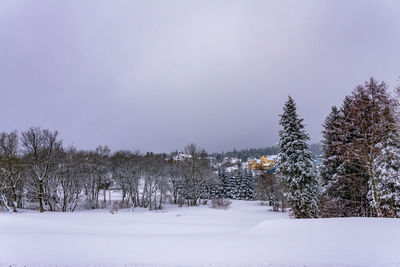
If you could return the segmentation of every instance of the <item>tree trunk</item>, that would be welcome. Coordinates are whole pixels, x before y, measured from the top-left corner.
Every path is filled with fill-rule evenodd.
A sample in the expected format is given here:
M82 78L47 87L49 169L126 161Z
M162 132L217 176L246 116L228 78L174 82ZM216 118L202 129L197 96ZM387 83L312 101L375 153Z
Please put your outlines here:
M371 182L373 193L374 203L374 207L378 217L382 217L382 214L378 200L378 196L377 196L375 180L372 176L371 178Z
M13 212L17 212L17 197L15 188L13 184L11 185L12 197L12 202Z
M65 185L63 187L63 201L62 212L66 212L67 206L67 191Z
M44 212L43 201L44 193L43 184L43 180L39 180L39 191L38 195L40 210L40 212Z

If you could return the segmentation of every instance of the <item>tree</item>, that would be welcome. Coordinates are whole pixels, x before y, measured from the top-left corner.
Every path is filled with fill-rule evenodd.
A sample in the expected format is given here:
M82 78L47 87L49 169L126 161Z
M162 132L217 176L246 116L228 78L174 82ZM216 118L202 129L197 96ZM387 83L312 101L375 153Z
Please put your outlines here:
M392 150L388 146L396 146L399 142L394 114L394 108L395 104L388 93L386 84L383 82L379 82L372 78L370 80L356 87L352 95L352 101L349 110L350 119L347 128L344 128L345 132L349 133L349 128L359 136L350 142L345 143L343 148L347 155L346 160L356 160L356 167L361 168L366 178L367 193L370 206L373 208L374 215L380 217L384 216L381 205L382 190L378 188L378 184L382 179L379 171L375 171L380 168L377 166L378 162L382 162L382 153L387 153ZM387 141L392 138L392 141Z
M219 168L218 171L218 179L215 190L214 197L215 198L227 198L228 191L227 186L227 182L228 176L225 170L225 168Z
M241 199L241 194L240 187L242 183L242 171L239 167L231 172L230 179L230 194L233 199Z
M356 87L351 96L346 97L339 112L333 109L331 113L327 118L324 125L324 158L321 172L324 189L324 206L323 211L326 216L394 216L397 209L397 201L399 177L398 173L400 160L398 150L400 142L398 125L396 119L396 108L398 104L388 93L386 84L372 79Z
M374 167L373 174L376 180L376 192L379 202L379 206L383 216L388 217L396 217L398 212L400 211L400 139L397 122L395 116L396 102L386 102L382 112L382 121L379 126L384 129L382 140L376 145L379 150L379 155L375 158L373 163ZM369 200L374 202L372 187L370 183Z
M84 153L76 150L74 147L70 147L66 150L59 150L59 164L57 172L56 172L58 184L61 192L59 194L62 199L61 210L63 212L70 211L74 211L77 206L80 199L80 195L84 187L85 180L84 157Z
M31 183L31 188L36 192L39 204L39 208L40 212L44 212L45 188L46 183L57 166L56 157L57 151L61 146L61 141L57 140L57 131L52 132L44 129L43 130L38 127L32 127L27 131L22 133L22 144L24 151L24 161L28 168L28 173Z
M107 191L111 182L109 158L110 154L110 149L106 146L98 146L95 151L91 151L85 152L86 156L85 154L83 165L86 173L85 192L88 207L92 209L99 208L99 200L100 190L103 189L103 203L104 207L106 203L106 189Z
M309 146L306 142L310 139L304 129L303 120L298 117L294 100L290 96L285 104L283 114L281 115L280 124L282 128L279 133L280 139L279 144L280 150L277 165L277 174L281 177L284 184L288 201L293 213L296 218L304 218L317 217L318 207L317 201L318 193L318 184L311 152L309 150Z
M283 212L285 208L285 202L284 195L282 187L282 181L276 174L269 171L262 171L257 173L255 177L255 195L256 199L269 201L269 203L273 208L274 211L278 211L280 206Z
M138 153L133 153L129 151L116 151L110 159L112 168L111 167L113 180L118 184L122 192L122 204L124 204L127 200L128 204L130 199L132 200L132 205L137 207L137 190L139 182L138 170L137 169L138 165L136 163L139 156Z
M144 183L142 195L142 207L149 207L149 209L161 209L161 205L162 199L168 189L167 180L165 177L165 167L166 163L163 155L151 153L147 153L144 158L144 163L142 166L143 170L142 175L144 179ZM157 206L157 200L159 201Z
M170 195L172 196L172 200L174 204L177 204L181 205L183 204L182 199L182 198L179 193L179 189L182 182L182 174L181 169L179 166L179 164L175 164L172 156L167 162L166 171L166 175L168 176L170 185Z
M362 133L357 124L357 118L354 113L354 98L351 96L346 96L340 110L339 128L340 130L338 146L340 165L338 168L338 182L335 190L338 194L335 196L336 212L336 216L370 216L370 209L367 197L368 187L368 176L364 166L359 158L355 157L351 149L348 149L358 140L362 140L363 138Z
M18 150L18 136L16 131L9 133L4 132L0 134L0 174L4 179L4 186L2 186L2 191L8 194L1 194L1 199L6 206L11 205L13 211L17 213L18 200L18 196L22 196L22 170L20 156ZM5 196L7 195L11 196L8 198Z
M321 198L322 202L321 212L327 216L338 214L337 205L336 201L340 195L338 191L339 187L339 168L342 163L340 155L340 145L342 144L340 124L340 118L341 120L340 112L337 107L332 107L331 111L325 120L323 126L324 130L322 131L323 137L322 145L323 155L322 165L320 169L320 173L322 190Z
M323 136L322 146L323 152L323 158L321 171L321 175L323 183L322 185L325 190L328 191L332 188L332 183L336 183L337 174L338 168L341 163L339 156L339 149L338 145L341 143L340 134L340 113L337 107L332 107L331 112L325 120L323 125L324 129L322 132Z
M239 180L237 185L238 187L238 199L249 200L253 200L254 198L254 186L253 175L251 171L250 171L246 168L247 169L239 171L240 176L240 180Z
M375 168L374 172L376 177L379 177L376 180L376 189L379 196L379 205L383 216L388 217L396 217L400 209L400 149L398 143L394 143L384 146L382 144L381 153L375 160ZM369 199L373 201L372 193L373 193L370 189L369 194Z
M180 192L184 198L188 201L188 205L197 205L200 198L204 198L205 190L210 192L213 185L216 177L211 168L209 159L206 157L208 156L204 149L199 149L194 143L189 145L184 148L185 154L190 155L190 157L177 163L181 167L183 178L182 182L180 186Z

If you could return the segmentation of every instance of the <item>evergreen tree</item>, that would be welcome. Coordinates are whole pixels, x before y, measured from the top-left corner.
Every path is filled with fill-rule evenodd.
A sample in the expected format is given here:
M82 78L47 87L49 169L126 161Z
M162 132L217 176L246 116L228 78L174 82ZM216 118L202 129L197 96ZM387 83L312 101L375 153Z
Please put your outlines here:
M242 170L239 168L232 172L232 189L231 194L233 199L241 199L241 192L242 174Z
M293 212L297 218L304 218L317 217L318 207L317 201L318 189L318 184L311 153L307 142L310 138L304 129L303 120L298 117L295 103L290 96L288 100L285 104L283 114L281 115L280 124L283 129L279 132L280 138L279 144L280 148L279 158L277 164L277 174L282 178L286 191L286 196Z
M367 198L368 186L368 178L366 174L367 172L359 159L352 154L353 149L349 149L355 141L363 138L362 133L357 125L357 119L354 114L354 97L346 96L340 110L339 126L339 136L338 149L340 165L338 168L338 182L334 190L338 193L334 196L337 207L337 213L332 215L339 216L367 216L370 211Z
M330 113L325 120L324 125L322 146L323 156L322 165L320 169L320 174L322 190L321 198L322 202L321 213L325 216L334 216L341 212L340 211L337 201L340 194L339 190L339 168L342 163L340 155L340 145L342 142L341 138L340 123L341 116L338 108L333 106Z
M235 184L237 193L236 195L236 199L240 199L241 200L245 199L247 190L246 185L245 171L244 170L239 168L236 173L236 175Z
M340 132L339 125L340 113L337 107L332 107L331 112L325 120L323 125L324 129L322 133L324 138L322 142L323 156L322 166L321 171L322 185L324 191L329 191L333 186L331 185L337 182L337 170L341 163L339 156L338 145L340 141Z
M226 198L227 196L228 191L227 188L227 179L228 177L226 172L224 168L219 168L218 171L218 181L217 186L214 193L213 194L215 198Z
M226 172L226 197L228 198L235 199L236 197L237 192L236 189L236 176L235 171L231 171L233 172Z
M251 171L247 169L244 170L243 175L241 187L242 195L242 199L247 200L253 200L254 198L255 191L254 188L254 184L253 175Z
M400 138L394 114L394 105L387 105L383 113L384 120L382 121L381 126L385 131L385 139L380 143L377 146L380 152L379 156L374 160L374 177L376 177L376 189L380 208L383 216L388 217L395 217L400 210ZM372 189L371 191L370 189L368 197L372 204L374 200ZM373 188L370 184L369 189ZM376 206L374 204L370 206Z
M400 152L398 145L390 145L388 146L382 147L382 152L380 156L376 159L375 166L376 164L375 175L380 178L376 179L376 189L378 193L379 199L379 204L384 217L396 217L398 212L400 211ZM372 192L370 189L369 193L369 197L370 201L373 201Z

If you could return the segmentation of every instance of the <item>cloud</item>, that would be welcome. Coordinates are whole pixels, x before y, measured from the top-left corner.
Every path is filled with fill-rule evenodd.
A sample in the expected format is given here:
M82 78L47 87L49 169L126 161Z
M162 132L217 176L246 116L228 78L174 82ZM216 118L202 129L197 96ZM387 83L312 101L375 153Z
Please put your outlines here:
M100 144L109 144L113 150L122 148L161 151L181 150L188 142L196 142L210 151L218 151L236 148L267 146L278 142L278 117L288 94L293 95L313 141L319 141L322 122L332 105L340 105L342 100L355 86L372 76L394 85L399 75L400 20L399 16L400 6L398 1L334 1L283 1L63 1L1 1L0 6L0 82L3 102L0 106L0 121L4 130L24 130L33 125L59 130L66 144L72 143L82 148L93 148Z

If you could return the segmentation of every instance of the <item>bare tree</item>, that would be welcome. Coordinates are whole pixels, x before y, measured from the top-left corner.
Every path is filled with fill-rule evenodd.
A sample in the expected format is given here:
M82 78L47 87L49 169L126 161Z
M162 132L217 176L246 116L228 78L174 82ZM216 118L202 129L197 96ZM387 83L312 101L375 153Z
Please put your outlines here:
M122 192L122 205L127 204L132 200L132 207L138 207L140 199L139 196L139 182L142 170L141 165L142 164L141 155L137 152L133 153L129 151L118 151L111 156L112 170L112 175L113 179L119 186Z
M177 204L182 205L182 198L180 197L179 190L180 185L182 182L182 173L181 169L178 164L174 163L173 159L172 158L167 161L165 169L167 175L169 180L169 192L172 198L172 200L173 204Z
M109 160L110 150L106 147L99 146L95 151L86 152L85 160L84 165L85 171L87 175L87 181L85 184L85 193L88 206L92 209L99 208L99 200L100 190L103 189L103 194L104 198L103 201L106 205L106 191L108 190L111 180L111 169L109 164Z
M18 152L18 136L16 131L9 133L4 132L0 134L0 174L4 179L2 190L9 193L10 197L11 198L7 200L3 193L2 198L2 202L10 202L13 212L17 212L17 197L18 186L22 184L22 170L20 156ZM8 206L8 203L4 204ZM19 190L22 191L22 188ZM19 193L22 194L22 192Z
M334 145L338 148L337 153L340 155L338 159L341 163L338 169L338 178L334 190L338 198L336 202L338 207L344 207L343 216L377 216L381 217L386 214L382 210L382 178L379 173L378 158L381 158L382 152L390 145L399 143L398 130L395 124L394 112L395 102L390 96L387 90L387 85L383 82L378 82L372 78L363 85L357 86L351 97L346 97L340 112L338 129L339 128L341 132L338 140Z
M273 173L266 171L261 171L256 174L255 179L255 185L256 197L257 199L269 201L269 205L273 206L274 211L278 211L280 206L283 212L285 206L285 202L282 181Z
M78 204L80 197L80 195L84 187L85 178L84 159L84 153L77 151L75 147L71 147L66 150L61 150L59 154L59 165L57 175L57 179L59 183L60 191L59 195L62 197L62 204L61 211L66 212L67 210L74 211Z
M44 203L45 183L46 183L57 166L56 158L56 152L61 146L61 141L57 140L57 131L52 132L38 127L32 127L27 131L22 133L22 144L24 151L24 161L27 166L30 180L31 180L31 188L33 188L37 194L40 212L45 212Z
M202 197L206 198L205 193L205 189L211 188L211 184L216 180L216 174L212 170L210 163L207 157L208 156L204 149L200 149L194 144L190 144L184 148L184 153L190 156L186 159L178 162L181 168L183 176L183 180L181 184L181 193L188 202L188 206L193 206L197 205L200 198Z

